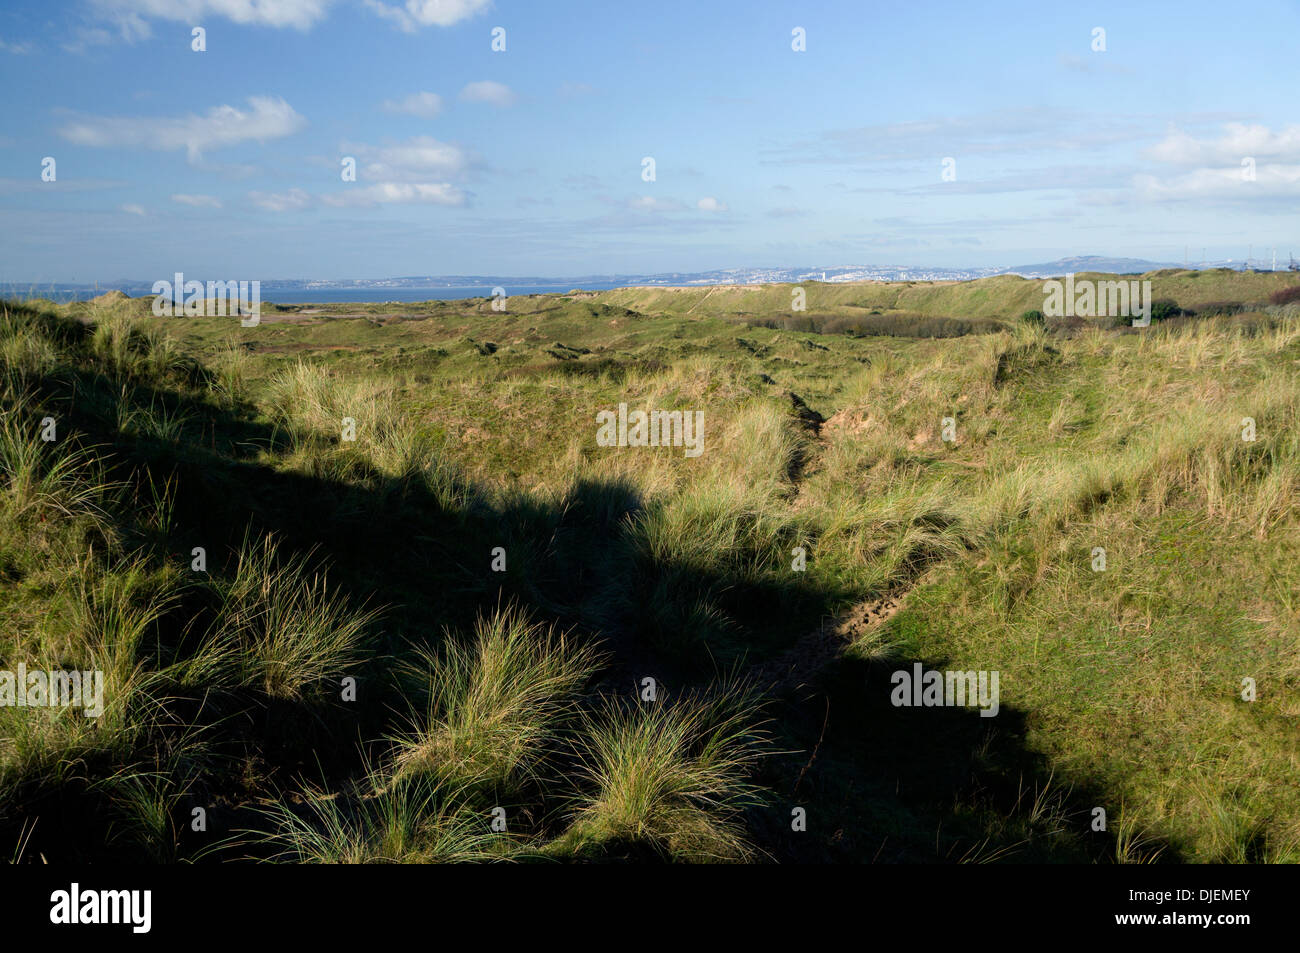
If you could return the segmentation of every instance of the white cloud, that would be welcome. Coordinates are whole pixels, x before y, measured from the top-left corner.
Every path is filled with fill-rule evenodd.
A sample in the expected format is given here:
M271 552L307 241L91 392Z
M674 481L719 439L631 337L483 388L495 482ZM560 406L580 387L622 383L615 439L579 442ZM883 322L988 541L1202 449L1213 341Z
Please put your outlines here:
M830 129L787 146L764 148L759 151L762 164L792 166L808 164L851 165L870 163L913 163L918 156L943 156L1059 154L1063 150L1081 150L1092 154L1106 146L1127 146L1155 139L1150 116L1084 112L1040 105L1000 108L973 114L902 121L855 128Z
M106 21L117 29L112 30L100 25L78 26L74 32L74 39L62 45L65 50L77 53L84 52L88 47L121 43L132 44L149 37L152 32L148 22L130 8L131 4L124 2L112 3L107 0L96 0L91 4L92 15L100 21Z
M478 165L478 159L458 146L442 142L430 136L416 136L404 141L377 146L364 143L340 143L341 152L358 158L358 183L347 185L338 191L318 196L322 204L334 207L372 206L386 204L427 204L456 207L467 205L471 195L454 183ZM275 196L280 210L301 205L292 205Z
M727 206L713 197L703 197L697 201L697 208L704 211L713 212L727 211Z
M486 11L491 5L490 0L409 0L401 7L393 6L374 0L365 0L366 6L382 17L390 20L405 32L415 32L420 26L434 26L447 27Z
M170 197L173 202L193 207L206 208L221 208L222 204L218 199L212 196L200 194L174 194Z
M462 190L448 183L405 183L384 182L350 189L324 197L323 202L333 206L372 205L379 204L408 204L419 203L449 206L463 206L466 202L466 195Z
M0 52L5 52L20 55L30 54L35 48L34 44L30 42L9 42L0 37Z
M120 210L127 213L138 216L146 216L146 210L140 205L132 203L128 203L120 206Z
M411 94L400 100L388 100L384 102L383 107L386 112L412 115L431 120L441 113L443 106L442 98L435 93L422 91Z
M89 117L73 121L58 131L61 136L72 143L85 146L143 148L167 151L184 148L191 162L197 162L206 150L232 146L250 140L263 141L293 134L306 126L305 120L282 98L255 96L248 99L250 108L245 110L226 105L211 108L205 116L192 115L170 118L127 117Z
M144 36L149 35L146 19L161 19L201 25L200 20L211 17L225 18L239 24L307 29L324 18L336 0L92 0L93 7L105 18L120 23L136 23L144 25Z
M309 206L312 202L311 196L303 190L294 188L285 193L268 193L257 191L249 192L249 199L257 206L269 211L278 212L303 209Z
M460 98L464 102L485 103L501 107L509 106L517 102L517 96L509 87L499 82L485 80L468 83L461 91Z
M458 146L442 142L429 136L418 136L397 144L379 147L353 143L343 143L343 153L357 155L363 161L360 170L361 177L371 181L416 183L437 180L445 181L463 175L476 161Z
M1254 180L1247 181L1240 166L1235 167L1198 169L1162 180L1153 175L1141 175L1134 178L1134 186L1141 197L1154 200L1224 199L1238 201L1257 201L1274 202L1279 199L1300 197L1300 165L1272 165L1258 164Z
M1223 134L1216 139L1201 140L1179 129L1171 129L1165 139L1148 149L1144 154L1149 159L1185 166L1237 165L1246 157L1300 161L1300 125L1288 126L1275 133L1266 126L1235 123L1225 123Z
M1177 173L1165 176L1145 174L1133 177L1133 186L1140 197L1155 201L1220 200L1234 203L1247 202L1275 203L1278 199L1293 199L1300 194L1300 125L1290 125L1275 131L1264 125L1228 122L1217 136L1199 137L1172 126L1165 138L1144 152L1144 157L1180 169Z
M659 213L681 211L684 207L681 202L671 199L663 199L650 196L639 196L627 201L627 207L634 210Z

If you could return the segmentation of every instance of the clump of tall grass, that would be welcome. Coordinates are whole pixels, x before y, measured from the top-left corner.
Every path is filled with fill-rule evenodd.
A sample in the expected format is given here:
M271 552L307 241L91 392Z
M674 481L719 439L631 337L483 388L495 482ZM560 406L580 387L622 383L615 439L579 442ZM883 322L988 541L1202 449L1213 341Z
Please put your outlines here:
M232 407L241 403L249 398L249 377L252 359L248 351L233 340L229 340L212 363L212 374L208 384L209 389L220 405Z
M466 505L472 495L469 485L456 466L450 462L446 439L437 437L408 423L394 408L379 415L375 428L363 445L370 462L386 475L406 483L419 483L429 489L444 509L457 509Z
M321 435L337 436L342 432L344 418L350 418L356 422L357 437L364 441L378 421L383 405L380 389L374 383L350 381L331 375L327 369L300 360L274 376L269 385L268 405L271 418L291 431L300 430Z
M27 324L20 325L11 318L8 310L0 313L0 366L3 370L3 383L6 390L11 396L21 393L34 381L49 372L59 361L59 351L49 338Z
M1126 810L1122 803L1116 826L1114 858L1116 864L1155 864L1164 850L1164 844L1160 843L1158 837L1140 826L1139 818L1132 812Z
M762 492L740 483L702 482L686 489L663 505L649 508L634 516L633 531L639 554L649 564L680 564L695 570L729 571L740 578L753 579L783 563L787 542L792 544L800 533L801 519L771 505Z
M1000 335L992 339L985 353L995 351L997 355L993 376L993 384L1000 384L1009 379L1014 372L1021 371L1051 363L1058 354L1050 344L1050 332L1043 326L1021 322L1013 325L1006 336Z
M63 355L62 351L79 341L85 330L78 322L57 314L50 310L39 310L35 303L19 304L0 302L0 351L6 365L6 376L17 374L37 375L50 368Z
M458 510L466 506L473 494L457 468L449 462L445 442L411 424L398 406L393 391L376 382L350 382L330 375L327 369L299 361L272 379L268 400L270 417L288 432L301 463L318 474L344 479L378 473L406 484L417 483L425 487L443 509ZM348 440L342 440L345 425L348 429Z
M472 641L464 642L449 634L440 652L420 649L407 673L425 696L425 710L411 712L411 732L397 737L393 775L400 781L420 774L473 789L486 784L500 789L515 788L533 772L559 725L573 716L577 692L599 667L599 654L590 646L529 620L524 610L513 606L477 618Z
M511 836L492 831L484 814L467 809L456 792L421 779L413 783L386 784L382 775L368 774L350 793L342 794L315 789L307 791L300 807L279 800L261 811L271 824L270 831L251 832L255 839L275 849L272 861L325 864L442 863L482 861L509 857Z
M85 718L79 710L52 708L22 708L7 706L0 708L0 804L21 804L20 790L33 787L54 788L79 772L84 754L102 748L104 736L97 734L93 720Z
M36 517L55 516L69 520L87 520L97 524L106 524L105 505L117 485L104 478L100 462L91 450L70 446L65 433L63 440L47 441L41 439L45 424L28 401L24 399L12 402L0 415L0 503L7 519L17 522ZM56 437L59 421L54 419Z
M791 480L809 451L809 438L798 429L787 412L768 401L749 401L713 429L706 426L706 446L694 469L704 471L674 494L635 516L632 528L641 556L650 563L676 563L699 569L725 569L752 581L781 562L784 552L803 535L802 520L786 506L793 491Z
M116 405L118 431L125 435L143 437L169 443L179 443L184 435L186 425L192 416L180 408L169 409L164 403L158 406L152 398L149 407L134 405L124 388L121 398Z
M107 311L97 318L90 339L90 352L119 379L157 379L184 365L184 359L177 341L161 330L146 327L126 310Z
M770 401L752 401L740 407L727 418L723 427L714 427L707 435L713 444L706 444L703 456L716 482L746 487L755 496L763 495L773 502L788 496L789 482L810 450L808 436L794 424L790 415Z
M104 567L93 553L86 553L72 569L66 590L67 610L58 612L49 625L8 647L10 668L20 657L30 670L99 672L101 695L82 707L0 708L0 793L20 785L53 786L81 773L90 757L117 765L131 765L158 724L176 673L161 659L156 640L158 620L174 606L181 590L172 577L150 570L143 560L135 559ZM171 750L178 755L189 743L173 738ZM88 718L86 714L94 700L102 703L102 711ZM82 682L84 691L90 692L94 683Z
M157 623L173 607L183 591L175 576L155 574L140 558L109 569L98 568L93 554L88 554L74 576L69 643L61 648L69 656L85 652L86 667L104 672L104 711L98 720L100 730L120 732L124 738L140 731L158 714L171 680L157 640Z
M324 571L313 567L310 554L281 555L275 538L269 535L255 541L246 539L239 552L234 575L231 581L214 583L223 601L208 631L206 648L193 664L213 673L235 667L234 678L242 685L255 686L273 697L295 699L314 694L326 679L336 680L360 658L362 646L379 612L355 608L344 592L332 587Z
M693 860L733 861L749 859L754 854L739 819L742 810L761 802L761 791L747 780L761 755L764 733L757 721L755 698L745 687L726 687L711 696L697 695L635 707L612 701L595 713L575 740L587 791L576 799L574 823L552 847L553 852L578 852L627 842L646 844L672 857Z
M175 863L180 857L181 830L191 819L183 807L191 797L200 768L199 757L205 753L195 731L189 731L168 745L169 755L160 763L136 766L128 765L93 782L90 789L104 796L112 822L109 826L107 841L109 845L144 856L153 863Z

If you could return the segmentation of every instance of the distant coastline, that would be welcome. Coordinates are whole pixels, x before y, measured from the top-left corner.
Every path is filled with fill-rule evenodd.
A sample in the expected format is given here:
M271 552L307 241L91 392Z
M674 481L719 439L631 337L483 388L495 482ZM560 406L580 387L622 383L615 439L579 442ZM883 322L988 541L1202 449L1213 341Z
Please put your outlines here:
M961 282L1002 275L1016 275L1026 278L1051 278L1073 273L1141 274L1166 269L1206 270L1220 267L1241 272L1244 261L1218 261L1181 265L1137 259L1079 256L1043 263L1010 267L958 268L887 265L732 269L687 273L590 275L558 278L535 276L498 277L481 275L421 276L364 279L260 279L263 300L283 304L412 302L492 297L493 288L503 288L507 296L534 294L562 294L576 290L595 292L631 287L706 287L819 282L834 284L869 282ZM85 301L114 290L136 298L151 294L152 281L122 279L92 283L0 281L0 298L46 298L59 302Z

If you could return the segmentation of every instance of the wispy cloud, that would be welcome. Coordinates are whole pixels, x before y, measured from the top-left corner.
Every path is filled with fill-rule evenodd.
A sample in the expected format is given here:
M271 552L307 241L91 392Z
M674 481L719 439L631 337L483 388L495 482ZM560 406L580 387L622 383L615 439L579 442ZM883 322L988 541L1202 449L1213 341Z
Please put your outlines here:
M942 117L825 131L819 138L763 150L761 162L771 165L842 164L864 164L933 157L1048 153L1066 150L1095 150L1109 145L1140 143L1159 135L1150 117L1102 115L1044 107L1032 106L1020 108L1006 108L959 116Z
M604 214L575 223L576 228L612 233L623 231L678 233L682 234L736 226L738 220L727 214L727 206L715 198L707 197L693 201L684 201L669 196L642 195L620 198L601 195L595 198L602 204L609 207L609 211Z
M382 204L431 204L447 206L464 206L468 198L464 191L448 183L407 183L385 182L343 191L324 196L322 200L325 204L338 207L345 206L362 206Z
M146 23L148 19L160 19L197 24L202 18L223 18L239 24L308 29L326 16L337 0L91 0L91 6L100 16L118 23L129 22Z
M19 42L6 41L4 38L0 38L0 52L2 52L19 55L25 55L34 51L36 47L33 43L25 41Z
M507 85L494 81L484 80L469 83L461 90L460 97L462 101L474 103L484 103L500 107L506 107L514 104L518 97Z
M201 194L190 194L178 193L170 196L172 202L193 207L218 209L222 207L220 200L213 196Z
M53 190L60 192L95 192L123 188L130 184L124 180L91 178L60 178L55 182L43 182L36 174L26 178L16 178L12 177L0 178L0 195L10 194L47 192Z
M406 114L428 119L436 118L443 110L443 99L433 92L421 91L409 95L399 100L386 100L382 106L387 113Z
M361 178L376 181L421 182L456 179L479 165L479 159L457 145L443 142L429 136L416 136L399 143L377 146L361 143L342 143L344 153L358 156L362 163L360 174Z
M255 96L249 98L247 110L225 105L214 107L203 116L192 114L179 117L86 117L73 120L59 130L59 135L78 146L134 148L168 151L185 149L190 162L198 162L205 151L232 146L249 141L264 141L293 134L306 127L306 120L283 99L277 97Z
M941 181L938 174L940 166L936 163L933 170L933 181L901 186L847 188L852 193L889 193L901 195L931 194L936 195L975 195L1043 191L1068 191L1073 193L1124 187L1136 172L1135 164L1109 161L1090 165L1081 164L1023 168L996 175L971 176L963 172L956 181Z
M420 204L456 207L467 205L472 195L458 184L483 165L477 156L456 145L443 142L429 136L416 136L404 141L380 145L352 142L341 142L341 151L358 159L358 182L345 185L338 191L313 197L299 190L287 195L259 195L259 206L275 211L286 211L318 204L334 207L361 207L394 204Z
M258 191L250 191L249 196L250 201L255 205L268 211L279 212L299 210L309 207L313 201L310 194L300 188L292 188L288 192L278 193L270 193Z
M600 188L603 184L602 180L598 177L589 173L575 173L562 178L561 184L568 188L591 192Z
M650 196L638 196L627 200L626 208L636 211L656 213L674 212L683 211L687 207L681 202L673 199Z
M1300 165L1261 164L1256 167L1253 180L1245 178L1242 167L1198 169L1164 178L1146 174L1135 177L1134 185L1139 197L1154 201L1202 201L1212 199L1230 203L1260 204L1286 214L1294 215L1294 200L1300 198ZM1292 199L1288 208L1277 207L1277 202L1283 199Z
M1222 134L1217 137L1199 139L1181 129L1171 128L1162 140L1145 151L1143 155L1153 160L1188 167L1212 165L1236 165L1245 157L1300 162L1300 124L1287 126L1275 132L1265 125L1231 122L1224 125Z
M402 6L389 5L375 0L365 0L365 5L377 14L393 23L404 32L414 32L424 26L448 27L485 11L491 7L491 0L409 0Z

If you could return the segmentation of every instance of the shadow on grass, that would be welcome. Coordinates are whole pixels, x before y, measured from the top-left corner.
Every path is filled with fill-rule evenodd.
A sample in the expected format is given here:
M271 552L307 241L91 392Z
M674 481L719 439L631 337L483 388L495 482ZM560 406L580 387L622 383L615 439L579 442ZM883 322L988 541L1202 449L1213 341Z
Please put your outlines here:
M175 726L202 726L209 739L207 759L187 795L172 805L183 857L204 847L185 824L194 803L211 809L214 831L233 823L243 806L276 791L297 789L305 782L340 784L359 776L405 708L393 671L415 646L437 644L446 628L468 630L477 615L514 600L539 619L601 640L610 660L597 688L632 694L647 675L674 692L703 684L779 652L854 594L821 590L798 573L741 578L716 568L651 554L637 534L647 505L629 483L579 481L557 502L518 495L502 500L445 471L436 487L417 472L395 478L358 461L344 477L279 470L265 461L288 449L288 436L243 407L221 407L201 398L202 368L167 382L106 374L88 357L84 325L41 315L45 333L74 355L35 386L46 408L63 414L62 430L107 450L117 479L174 488L173 527L164 535L131 512L115 514L122 537L153 559L188 567L192 546L205 547L213 577L230 578L239 546L249 535L275 534L284 554L328 562L330 582L358 605L383 606L385 613L360 669L358 703L274 700L251 691L189 694L169 701L167 715ZM1089 831L1093 805L1118 813L1103 795L1078 786L1066 793L1024 743L1024 716L1006 708L989 720L970 710L894 708L888 675L912 660L883 663L840 658L810 687L768 705L780 752L766 759L761 778L772 799L745 819L756 846L773 859L800 861L1104 860L1115 856L1114 835ZM16 843L23 825L39 816L26 856L60 860L155 860L130 839L108 837L113 798L83 779L51 789L32 788L30 800L0 808L0 843ZM158 644L178 653L187 622L215 610L210 589L195 588L159 622ZM160 407L181 417L177 439L124 438L117 426L123 412ZM807 832L791 831L792 808L807 809ZM493 547L505 549L507 569L493 572ZM86 779L109 767L87 762L79 774ZM631 848L608 859L641 856Z
M774 792L772 807L753 820L757 836L780 862L1115 862L1119 849L1116 838L1120 807L1115 797L1092 784L1055 775L1046 760L1025 746L1026 714L1003 705L994 717L982 717L977 708L893 706L893 672L912 670L914 659L868 659L841 657L812 690L778 704L773 714L796 751L769 760L761 780ZM1147 860L1178 861L1178 851L1169 843L1146 841L1140 852ZM791 811L805 807L807 832L791 830ZM1096 807L1105 809L1108 831L1092 830ZM927 671L951 668L942 660L926 660Z

